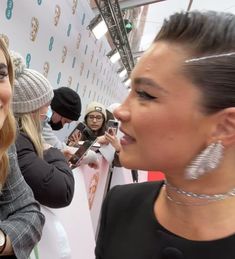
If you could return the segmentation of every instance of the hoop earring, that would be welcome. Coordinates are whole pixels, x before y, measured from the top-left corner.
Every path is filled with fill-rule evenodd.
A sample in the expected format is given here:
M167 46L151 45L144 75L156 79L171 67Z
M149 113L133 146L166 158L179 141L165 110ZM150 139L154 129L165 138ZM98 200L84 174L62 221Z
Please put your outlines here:
M203 175L217 168L219 165L224 154L224 147L221 141L219 141L215 143L212 143L198 155L193 159L189 166L187 166L185 173L185 177L186 179L190 179L192 180L197 179Z

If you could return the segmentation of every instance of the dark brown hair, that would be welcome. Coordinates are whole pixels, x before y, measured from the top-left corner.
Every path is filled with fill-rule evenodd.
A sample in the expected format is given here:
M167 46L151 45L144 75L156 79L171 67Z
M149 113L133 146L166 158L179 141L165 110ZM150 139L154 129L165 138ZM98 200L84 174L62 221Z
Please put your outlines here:
M235 107L235 52L235 25L235 15L228 13L222 13L211 11L204 12L192 11L194 12L177 13L169 17L169 19L165 20L161 29L154 41L164 41L181 46L188 52L193 60L184 63L183 70L186 74L201 91L203 96L203 105L205 113L213 113L229 107ZM234 53L230 55L220 55L223 54L228 54L229 53Z

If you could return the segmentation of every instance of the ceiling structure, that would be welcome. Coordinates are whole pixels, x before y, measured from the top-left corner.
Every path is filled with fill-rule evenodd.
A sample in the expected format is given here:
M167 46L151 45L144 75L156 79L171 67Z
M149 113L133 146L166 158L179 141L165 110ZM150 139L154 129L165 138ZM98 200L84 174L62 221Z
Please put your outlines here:
M163 23L163 20L173 13L179 11L185 11L197 9L200 10L210 9L220 11L232 12L235 13L235 0L225 0L221 1L205 0L148 0L90 0L90 4L95 14L100 14L108 25L110 31L106 35L112 49L116 47L120 53L122 62L129 72L130 72L134 65L133 62L149 47ZM133 28L131 32L127 34L125 30L123 20L125 19L130 20L133 24Z
M105 22L108 28L109 35L111 38L114 46L113 50L116 50L112 53L117 52L120 54L121 60L128 73L130 73L134 66L134 61L131 50L128 37L123 18L124 14L121 8L118 0L95 0L96 5L100 14Z
M138 21L138 27L136 22L136 18L146 14L147 8L141 8L147 5L165 0L123 0L91 0L90 4L96 16L88 27L94 28L96 20L100 22L102 18L108 28L108 32L106 36L112 50L107 56L110 57L115 53L119 53L121 60L121 66L120 71L122 70L122 66L126 70L129 75L136 63L133 56L133 53L139 53L139 45L141 37L143 32L144 26L144 22L140 23ZM127 28L125 23L129 24L129 31ZM133 52L133 45L135 49Z
M121 9L130 9L147 5L162 1L166 1L164 0L118 0L119 5ZM97 5L95 0L90 0L90 6L92 7L93 11L98 12L98 10ZM96 1L99 3L100 1L101 0Z

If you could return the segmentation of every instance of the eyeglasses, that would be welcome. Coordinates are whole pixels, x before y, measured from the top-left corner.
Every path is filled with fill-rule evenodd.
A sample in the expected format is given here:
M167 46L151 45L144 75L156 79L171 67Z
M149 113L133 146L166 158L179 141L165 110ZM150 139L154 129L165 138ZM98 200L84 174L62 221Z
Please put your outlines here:
M93 115L89 115L86 117L90 120L92 120L97 119L95 120L100 121L104 118L103 117L102 115L95 115L97 116Z

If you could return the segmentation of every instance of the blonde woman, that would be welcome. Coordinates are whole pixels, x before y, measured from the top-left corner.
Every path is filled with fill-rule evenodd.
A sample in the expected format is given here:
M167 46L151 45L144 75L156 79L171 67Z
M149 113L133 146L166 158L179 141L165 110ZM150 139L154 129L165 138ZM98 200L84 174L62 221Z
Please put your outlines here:
M12 258L25 259L29 257L31 251L40 238L44 221L44 217L39 210L39 204L34 200L32 192L28 185L25 182L21 174L17 163L17 159L14 145L9 148L15 138L15 121L10 109L10 103L12 95L13 75L13 70L9 54L4 43L0 39L0 139L1 143L0 148L0 191L1 189L0 201L0 258Z
M35 70L26 68L23 58L19 54L12 52L12 57L15 68L15 74L13 104L13 110L18 123L19 130L16 141L16 146L19 165L26 181L32 189L36 198L41 204L49 207L58 208L68 206L73 198L74 188L74 181L73 174L63 153L58 149L44 145L41 134L41 125L45 120L48 107L54 95L52 86L46 78Z

